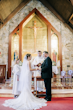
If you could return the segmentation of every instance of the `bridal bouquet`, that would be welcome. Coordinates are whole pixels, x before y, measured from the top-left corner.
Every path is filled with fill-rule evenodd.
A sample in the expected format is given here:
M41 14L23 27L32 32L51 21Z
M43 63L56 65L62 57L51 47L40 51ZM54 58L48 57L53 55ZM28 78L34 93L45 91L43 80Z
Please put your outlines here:
M19 66L22 66L23 63L20 59Z

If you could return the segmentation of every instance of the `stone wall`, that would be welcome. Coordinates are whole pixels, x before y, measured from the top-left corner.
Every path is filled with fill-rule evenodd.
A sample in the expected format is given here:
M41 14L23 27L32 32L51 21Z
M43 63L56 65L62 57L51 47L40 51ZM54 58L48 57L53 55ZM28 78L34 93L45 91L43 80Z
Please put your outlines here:
M73 62L73 33L66 27L65 26L53 13L49 10L38 0L31 0L28 4L19 11L12 19L8 22L7 23L0 31L0 49L1 53L0 60L0 64L6 64L8 69L8 41L9 35L20 23L29 13L31 11L35 8L37 8L44 17L45 15L45 17L52 25L57 31L61 33L62 41L62 58L63 70L67 70L67 64L69 64L72 66L70 67L72 70Z

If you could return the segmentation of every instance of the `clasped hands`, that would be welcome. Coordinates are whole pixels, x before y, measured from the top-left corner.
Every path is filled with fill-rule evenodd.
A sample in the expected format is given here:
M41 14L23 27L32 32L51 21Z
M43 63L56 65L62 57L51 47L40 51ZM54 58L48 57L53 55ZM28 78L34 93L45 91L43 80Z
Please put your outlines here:
M41 72L41 68L37 67L36 70L40 70Z

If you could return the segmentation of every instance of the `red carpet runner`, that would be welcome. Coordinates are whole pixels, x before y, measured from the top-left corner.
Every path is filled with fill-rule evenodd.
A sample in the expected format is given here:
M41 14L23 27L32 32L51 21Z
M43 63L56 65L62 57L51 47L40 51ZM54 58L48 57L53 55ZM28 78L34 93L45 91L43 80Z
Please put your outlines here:
M47 101L47 106L40 109L41 110L73 110L73 97L69 98L64 98L60 97L62 98L52 98L52 101L48 102ZM0 98L0 110L15 110L7 107L5 107L1 104L3 104L5 100L10 99L12 98Z

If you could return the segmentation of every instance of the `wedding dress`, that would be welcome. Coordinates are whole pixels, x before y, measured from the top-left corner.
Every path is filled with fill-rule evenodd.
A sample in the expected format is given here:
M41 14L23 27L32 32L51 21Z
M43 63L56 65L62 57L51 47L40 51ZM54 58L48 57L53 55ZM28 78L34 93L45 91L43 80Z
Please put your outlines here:
M3 105L3 106L12 108L18 110L29 110L38 109L42 107L43 106L47 106L46 101L45 99L35 97L32 93L31 90L31 76L32 74L30 70L29 69L29 62L26 58L25 56L23 63L21 71L20 79L19 82L20 80L19 84L20 82L19 90L21 90L21 93L18 98L14 99L12 99L6 100L4 104Z

